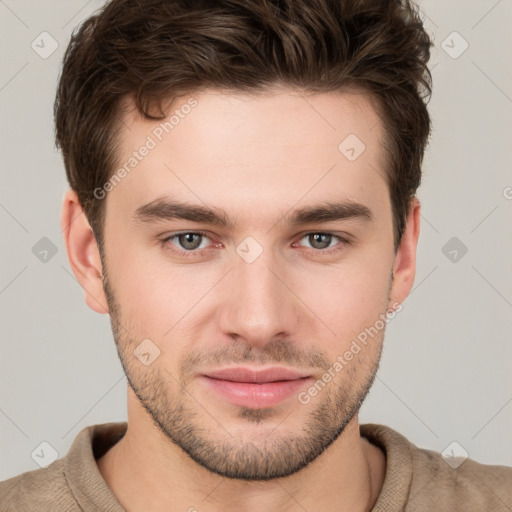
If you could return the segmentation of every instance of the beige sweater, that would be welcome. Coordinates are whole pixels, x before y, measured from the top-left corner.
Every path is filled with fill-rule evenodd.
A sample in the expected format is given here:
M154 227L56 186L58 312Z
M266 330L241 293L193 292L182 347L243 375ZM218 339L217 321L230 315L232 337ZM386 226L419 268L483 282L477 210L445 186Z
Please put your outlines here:
M371 424L364 424L360 426L361 435L385 451L387 460L385 480L373 511L392 512L404 511L415 512L472 511L512 512L512 467L484 465L467 458L456 470L448 464L439 453L417 447L400 434L386 426ZM0 512L81 512L124 512L99 471L95 461L124 435L127 425L123 422L88 426L78 434L66 456L54 462L46 468L29 471L0 483Z

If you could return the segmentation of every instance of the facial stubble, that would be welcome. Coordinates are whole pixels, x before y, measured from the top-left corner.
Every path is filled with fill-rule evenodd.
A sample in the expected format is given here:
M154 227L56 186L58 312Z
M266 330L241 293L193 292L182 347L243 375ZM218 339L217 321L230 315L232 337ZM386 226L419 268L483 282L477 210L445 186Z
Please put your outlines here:
M119 357L130 386L157 429L201 466L214 473L228 478L261 481L289 476L301 470L321 455L342 433L360 409L373 384L380 362L384 328L379 339L372 340L373 347L365 346L362 354L341 370L348 375L342 387L333 380L306 406L297 401L288 416L308 406L307 418L298 432L288 432L279 425L273 428L263 437L259 435L253 440L242 440L230 433L230 419L219 417L217 412L187 388L191 381L192 369L200 367L201 363L216 361L226 364L254 362L293 365L307 365L325 370L333 364L325 353L318 351L300 352L296 346L284 339L273 339L261 349L239 344L211 353L198 352L191 355L181 364L178 376L173 375L165 368L155 363L145 367L134 355L134 350L140 341L126 329L120 305L110 285L104 265L103 284L108 303L112 329ZM275 418L275 409L257 409L238 407L236 421L245 420L248 430L257 428L260 435L266 421Z

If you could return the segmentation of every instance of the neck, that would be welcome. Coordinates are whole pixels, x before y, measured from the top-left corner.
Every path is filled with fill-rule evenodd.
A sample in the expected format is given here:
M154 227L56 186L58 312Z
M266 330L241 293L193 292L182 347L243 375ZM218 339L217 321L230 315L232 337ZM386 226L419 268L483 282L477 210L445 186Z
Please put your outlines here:
M318 510L343 512L370 511L378 497L385 476L385 457L381 450L360 436L357 414L337 440L322 454L302 470L288 477L265 481L248 481L224 478L207 470L194 461L159 430L140 404L130 396L128 403L128 428L124 437L98 460L99 470L120 503L127 512L150 510L157 512L169 511L169 503L173 504L173 510L207 512L237 512L241 509L248 512L264 510L271 512L291 512L307 510Z

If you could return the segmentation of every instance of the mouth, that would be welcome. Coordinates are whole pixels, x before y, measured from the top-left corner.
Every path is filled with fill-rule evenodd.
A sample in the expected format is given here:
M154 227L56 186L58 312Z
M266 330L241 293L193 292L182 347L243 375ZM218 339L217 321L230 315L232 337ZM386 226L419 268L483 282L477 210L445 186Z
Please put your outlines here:
M234 405L256 409L268 408L274 406L296 394L313 380L311 374L283 367L273 367L262 369L253 369L245 367L234 367L208 372L201 375L201 380L211 389L222 398Z

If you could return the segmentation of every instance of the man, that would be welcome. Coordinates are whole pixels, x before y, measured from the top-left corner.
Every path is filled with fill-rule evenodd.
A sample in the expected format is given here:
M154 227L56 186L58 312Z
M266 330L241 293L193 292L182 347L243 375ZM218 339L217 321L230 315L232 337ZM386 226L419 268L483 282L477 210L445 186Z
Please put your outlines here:
M358 425L358 412L376 376L387 322L397 315L413 285L421 208L415 194L421 178L421 164L431 127L426 102L431 87L427 65L431 43L412 4L398 1L289 0L284 2L249 0L195 2L114 0L82 25L67 48L55 105L56 132L71 189L65 194L61 220L71 268L84 289L86 302L96 313L109 313L116 345L128 380L128 422L89 426L80 432L67 455L44 469L30 472L0 483L0 510L221 511L511 510L512 469L467 460L454 469L436 452L419 448L383 425Z

